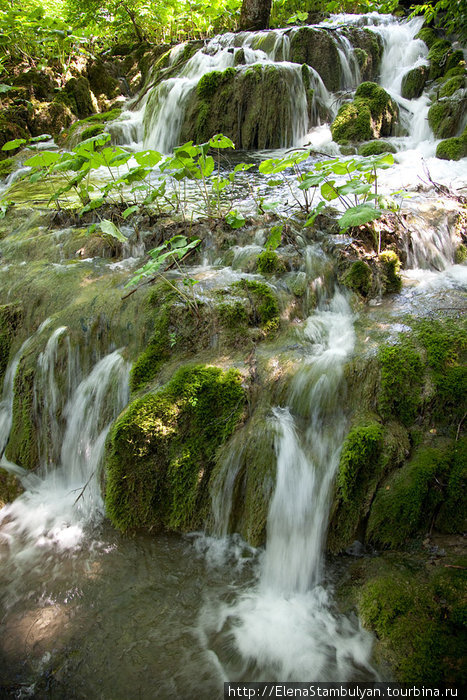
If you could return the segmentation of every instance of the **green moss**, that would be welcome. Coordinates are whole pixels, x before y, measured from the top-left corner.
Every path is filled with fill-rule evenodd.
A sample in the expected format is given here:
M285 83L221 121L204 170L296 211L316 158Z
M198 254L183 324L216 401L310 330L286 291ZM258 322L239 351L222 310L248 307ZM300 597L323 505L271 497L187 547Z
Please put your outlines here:
M467 439L463 438L454 443L453 449L450 454L450 471L445 488L445 499L436 518L436 529L445 533L453 534L457 533L461 534L465 532L467 524L467 500L465 495L467 488Z
M455 258L454 262L457 264L462 264L462 263L467 261L467 246L466 246L462 243L457 246L455 253Z
M428 70L426 66L418 66L407 73L402 79L401 94L405 99L414 99L420 97L425 86L428 76Z
M5 451L5 456L12 461L26 469L35 469L38 465L38 450L36 430L34 419L34 368L27 366L24 357L19 364L15 377L14 386L13 419L9 442Z
M257 263L257 271L262 274L266 274L273 273L279 270L283 269L283 265L280 260L276 252L267 250L265 250L258 256Z
M439 91L439 98L448 97L452 96L457 90L464 88L466 83L465 79L463 75L457 75L444 82L442 86Z
M358 154L365 157L373 155L377 155L385 153L396 153L396 148L386 141L374 140L363 144L358 148Z
M252 309L251 323L254 325L259 325L266 330L273 330L277 328L279 323L279 308L277 300L272 290L267 284L246 279L242 279L232 285L233 288L243 290L246 294L250 302Z
M352 500L361 471L365 470L366 474L374 470L379 460L382 444L383 431L380 424L375 422L365 425L360 425L353 428L347 436L342 451L337 480L338 489L343 501L348 503Z
M368 524L367 537L373 543L394 548L402 545L412 536L421 531L428 531L436 511L443 501L443 492L437 485L443 482L449 472L449 459L444 451L432 448L422 448L417 451L412 459L399 470L392 474L377 492L371 508Z
M357 104L353 102L341 106L336 117L331 125L332 139L338 143L352 141L367 141L373 138L374 134L371 127L371 113L369 107L364 104Z
M392 135L398 116L398 110L397 106L386 91L375 83L367 81L360 84L355 94L354 102L342 105L335 119L331 125L333 140L337 142L367 141L384 136Z
M334 92L339 90L341 81L341 70L337 47L333 38L330 34L324 30L311 27L302 27L292 34L290 44L290 61L301 64L307 64L316 70L322 79L327 89Z
M404 425L409 425L413 422L419 406L423 375L423 367L420 355L410 343L406 341L393 346L381 346L378 354L381 370L380 388L378 400L378 409L382 418L388 418L392 416L399 418Z
M210 99L215 93L224 83L229 82L236 74L235 68L229 68L224 71L213 71L202 76L197 86L197 94L200 99Z
M232 433L241 418L245 398L238 372L231 370L224 372L216 367L197 366L181 368L164 388L134 401L117 420L111 431L107 446L106 469L107 474L106 505L108 516L116 527L124 531L165 528L169 530L186 531L202 527L209 510L208 485L218 449Z
M384 290L387 293L399 293L402 287L402 279L399 273L400 271L400 261L397 255L394 251L387 250L382 252L379 256L379 259L382 265Z
M383 569L384 573L377 573L361 587L358 595L359 611L364 625L375 631L379 638L384 655L392 664L397 680L403 683L430 685L446 684L463 685L467 679L464 661L466 651L465 624L465 604L462 600L465 589L464 561L460 560L453 565L460 568L429 567L417 568L404 561L394 561L389 568L376 559L374 569Z
M440 39L432 44L428 54L428 58L430 62L429 80L433 80L443 75L448 68L448 60L452 53L452 47L450 42L444 39ZM449 69L455 66L449 65Z
M340 278L341 283L353 291L360 294L365 297L369 295L372 285L372 272L370 266L362 260L354 261L349 268Z
M136 391L150 382L156 377L161 367L167 360L170 356L170 307L173 302L173 298L169 296L159 309L155 317L153 334L145 350L139 355L132 368L130 375L130 386L132 391ZM155 301L154 296L149 302L152 305Z
M104 131L104 126L100 124L95 124L85 129L81 134L81 140L84 140L100 134Z
M434 387L434 391L431 403L431 409L435 418L442 423L456 424L462 419L464 399L467 392L467 369L465 361L465 357L467 346L467 334L465 322L452 319L438 320L421 320L414 326L417 339L425 351L427 364L431 371L431 380Z
M5 178L11 174L14 170L16 166L16 162L14 158L7 158L0 161L0 178Z
M429 27L423 27L416 36L416 38L421 39L426 44L429 49L439 40L439 37L433 29Z
M119 108L115 108L110 111L94 114L86 118L74 122L70 127L63 131L62 131L58 140L59 144L62 145L80 135L79 141L90 136L84 136L85 132L93 127L96 129L99 124L102 130L91 134L91 136L100 133L104 130L102 125L107 122L117 119L120 115L122 110Z
M454 137L443 140L438 145L436 151L436 157L441 159L457 161L467 156L467 136L463 135L460 137Z
M222 325L229 329L238 329L243 326L246 326L248 321L248 316L244 304L239 301L235 301L231 302L226 302L218 304L217 308L220 320Z
M16 333L20 325L22 314L21 307L15 304L10 304L6 305L0 305L0 387L2 387L4 377L8 364L11 346Z

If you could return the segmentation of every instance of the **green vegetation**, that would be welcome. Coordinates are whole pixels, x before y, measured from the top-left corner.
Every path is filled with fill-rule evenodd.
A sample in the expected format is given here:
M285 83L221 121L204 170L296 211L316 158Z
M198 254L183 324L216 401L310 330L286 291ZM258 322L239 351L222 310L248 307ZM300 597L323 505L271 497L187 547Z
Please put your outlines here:
M365 297L369 295L372 285L372 271L370 266L363 260L358 260L353 262L349 268L344 272L340 279L341 283L353 291Z
M6 369L8 364L11 346L21 320L22 312L21 307L15 304L9 304L5 305L0 305L0 387L3 387L3 381Z
M405 425L410 425L414 419L421 400L421 394L423 367L422 361L419 353L410 342L406 341L393 346L382 346L379 351L379 358L381 369L381 385L378 404L379 413L384 418L396 417Z
M116 421L109 436L106 465L106 507L109 517L115 526L124 531L167 529L181 531L194 530L202 526L209 512L209 483L218 450L236 428L242 415L245 398L238 371L232 370L225 372L215 367L196 366L181 368L168 384L157 392L148 394L134 401Z
M369 565L368 578L359 588L355 595L364 625L375 631L386 655L391 661L397 678L401 683L418 684L464 684L466 679L462 659L467 651L465 640L465 570L465 559L451 557L448 566L429 566L428 561L412 562L407 557L391 558L382 561L380 556Z
M337 142L359 142L393 135L398 118L398 110L397 106L384 89L372 82L363 82L357 89L353 102L343 104L331 126L332 139Z

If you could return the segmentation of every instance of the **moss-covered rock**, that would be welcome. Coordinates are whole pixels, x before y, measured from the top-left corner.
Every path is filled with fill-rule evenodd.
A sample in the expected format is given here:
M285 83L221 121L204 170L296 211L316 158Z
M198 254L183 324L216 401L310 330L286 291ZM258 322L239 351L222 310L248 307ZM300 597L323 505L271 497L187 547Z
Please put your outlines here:
M4 507L8 503L12 502L22 492L22 488L19 482L14 475L10 474L0 467L0 509Z
M385 153L396 153L396 148L388 142L379 140L374 140L363 144L358 148L358 154L365 157L373 155L379 155Z
M428 58L430 62L429 80L433 80L439 78L450 68L455 67L449 64L451 58L451 64L454 52L453 52L451 43L444 39L440 39L432 44L428 54Z
M238 292L242 293L248 298L250 305L249 323L256 326L258 325L266 331L272 331L277 329L279 324L279 307L277 299L272 290L267 284L246 279L242 279L232 285L232 288Z
M209 511L209 483L218 448L224 443L237 426L243 411L245 395L240 383L240 376L234 369L224 372L217 367L197 366L181 368L164 388L134 401L117 420L110 432L107 448L106 465L106 511L113 524L122 531L166 529L180 531L192 530L203 526Z
M75 115L82 119L88 117L96 112L95 106L92 99L90 84L87 78L83 76L76 78L72 78L65 84L65 91L68 96L70 106Z
M26 469L36 469L39 464L37 429L34 418L34 380L35 372L29 361L23 357L18 366L14 381L13 421L9 440L5 452L6 457L10 460Z
M442 489L438 485L444 482L449 472L449 459L447 453L435 448L421 448L414 455L411 460L400 469L390 475L378 490L371 508L367 532L368 539L375 544L393 548L403 545L413 535L429 531L433 519L437 510L443 501Z
M264 274L270 274L275 272L284 270L284 266L276 252L274 251L265 250L258 256L257 263L257 269L259 273Z
M402 279L399 273L401 265L400 261L396 253L390 250L385 250L378 256L382 266L383 285L385 293L399 293L402 287Z
M466 87L467 83L465 75L456 75L444 81L440 89L438 94L439 98L447 97L451 97L454 93Z
M370 563L362 581L356 581L356 597L360 614L364 625L374 631L379 639L380 654L392 664L397 680L403 683L436 685L445 683L462 686L466 681L465 655L467 651L465 631L465 574L465 559L451 557L448 567L431 565L425 557L388 557L384 559L378 557Z
M44 70L30 69L15 76L11 82L15 86L22 87L27 90L29 99L35 98L40 101L49 101L53 99L55 89L57 88L57 84L51 75Z
M0 179L8 177L12 173L15 168L16 163L14 158L7 158L0 161Z
M420 97L422 93L428 78L429 71L426 66L419 66L409 71L402 79L401 94L405 99L414 99Z
M3 381L6 369L8 364L11 346L18 329L22 317L21 307L16 304L0 305L0 387L3 387Z
M121 108L115 108L106 112L94 114L87 118L76 121L61 132L56 140L60 145L70 148L76 146L80 141L103 132L105 128L105 124L118 118L121 113Z
M312 27L301 27L293 32L290 41L290 61L301 64L306 64L314 68L321 77L326 87L331 91L335 91L339 90L341 81L341 70L338 49L332 33L324 29L320 29Z
M429 49L439 40L439 35L430 27L423 27L416 36L416 38L422 40L426 44Z
M407 341L393 346L382 346L379 351L379 359L381 370L381 380L378 405L380 415L384 418L396 417L405 425L410 425L414 419L421 400L421 389L423 381L422 373L423 369L422 361L419 353L412 344Z
M362 81L376 81L378 78L383 48L381 37L368 29L350 26L343 29L344 33L354 48L354 53L358 63Z
M365 82L358 87L353 103L343 104L331 126L331 132L334 141L341 142L367 141L373 139L377 139L383 136L390 136L394 134L399 112L398 107L386 91L375 83Z
M456 161L467 156L467 133L465 130L463 135L459 137L454 137L441 141L438 145L436 151L436 157L445 160L454 160Z
M203 76L189 100L180 136L181 143L190 140L200 143L207 140L215 133L223 133L233 140L237 148L248 149L265 149L291 145L293 136L291 127L293 106L292 89L294 82L301 80L300 76L291 69L280 64L274 65L255 65L251 67L214 71ZM149 109L145 125L146 134L150 133L152 126L151 113L157 109L156 103L153 110ZM153 98L157 104L159 97L156 91Z
M433 104L428 111L428 121L435 137L442 139L453 137L458 134L462 124L464 115L467 108L467 96L463 93L466 91L460 91L454 94L450 97L441 99Z
M358 260L353 262L347 270L343 274L340 279L341 283L353 291L365 297L369 295L372 285L372 271L370 266L362 260Z
M99 59L97 59L88 65L86 71L86 76L89 82L90 87L92 91L97 97L103 95L110 100L114 99L121 94L120 85L112 65Z

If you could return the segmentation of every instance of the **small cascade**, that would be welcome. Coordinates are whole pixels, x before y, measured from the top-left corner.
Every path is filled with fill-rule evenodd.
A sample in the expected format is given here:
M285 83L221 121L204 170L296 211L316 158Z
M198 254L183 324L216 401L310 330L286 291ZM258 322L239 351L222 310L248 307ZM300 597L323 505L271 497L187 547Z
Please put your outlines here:
M324 294L318 310L309 317L303 330L304 342L309 343L309 354L290 385L289 407L272 409L271 434L275 434L275 450L277 458L276 483L268 514L266 548L261 561L258 585L241 595L235 603L221 606L215 612L206 606L200 622L208 640L215 630L222 630L220 641L217 632L213 645L224 673L231 680L299 680L309 676L340 681L377 679L369 661L372 643L370 636L351 620L335 611L329 589L323 587L323 553L332 486L346 429L346 421L343 410L343 376L344 364L354 348L355 338L352 313L345 297L338 289L329 297ZM241 466L245 443L234 444L222 471L223 480L214 505L219 510L227 505ZM235 647L234 661L223 653L226 646ZM227 522L218 515L218 523L227 531Z
M24 565L25 552L35 559L44 547L55 546L60 550L72 550L79 544L87 526L100 521L103 514L99 469L106 436L113 419L126 404L129 396L128 381L129 367L117 350L98 361L89 375L80 382L64 408L65 428L63 435L58 429L59 445L54 445L50 453L60 452L60 462L56 465L46 463L40 471L40 478L19 497L0 511L0 540L8 544L7 551L13 559L23 551L22 560L17 562L18 566ZM56 341L64 331L58 328L52 335L41 361L46 366L46 357L51 361ZM55 388L47 387L46 397L42 399L44 405L53 396ZM52 372L48 370L46 374L53 378Z
M59 416L61 415L66 394L59 392L55 376L55 371L57 363L59 343L67 328L63 326L56 329L50 337L43 352L38 355L38 370L36 374L34 386L34 411L38 427L38 435L39 461L42 468L46 468L47 464L57 463L59 452L54 454L53 450L59 450L61 429L59 423ZM71 366L71 361L66 365Z
M14 393L14 378L21 358L33 342L34 338L42 332L50 323L50 319L46 319L39 327L35 334L24 341L20 348L9 365L5 374L4 380L2 397L0 403L0 460L2 457L7 444L11 429Z

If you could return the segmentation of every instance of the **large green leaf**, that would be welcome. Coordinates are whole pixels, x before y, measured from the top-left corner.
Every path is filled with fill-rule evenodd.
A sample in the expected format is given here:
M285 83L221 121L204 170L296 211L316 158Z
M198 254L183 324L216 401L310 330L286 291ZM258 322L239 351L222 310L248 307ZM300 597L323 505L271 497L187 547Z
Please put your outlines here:
M117 240L124 243L127 241L126 237L122 234L120 230L110 220L104 219L100 223L100 228L102 232L111 236Z
M365 204L362 204L357 206L349 208L338 220L339 225L342 233L348 229L348 228L357 226L368 223L381 217L383 213L383 211Z

